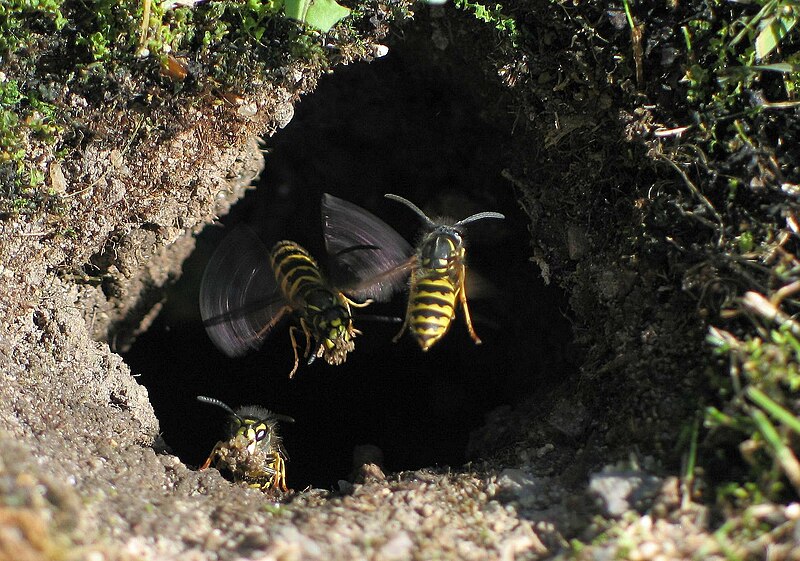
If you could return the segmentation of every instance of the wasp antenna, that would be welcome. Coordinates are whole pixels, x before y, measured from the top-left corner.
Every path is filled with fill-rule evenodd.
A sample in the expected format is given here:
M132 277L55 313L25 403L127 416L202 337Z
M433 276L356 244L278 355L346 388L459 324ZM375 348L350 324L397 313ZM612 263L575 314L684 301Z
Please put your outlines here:
M233 409L223 402L217 399L204 396L197 396L196 399L201 402L217 406L223 409L227 412L235 417L239 417L238 416Z
M459 221L453 227L457 227L465 225L469 223L484 219L503 219L506 217L502 214L497 212L489 211L477 213Z
M270 415L275 419L282 422L295 423L295 419L293 417L285 415L274 413Z
M384 197L401 203L407 206L421 217L425 223L429 228L434 228L436 225L421 209L414 204L408 200L400 196L392 194L385 194Z

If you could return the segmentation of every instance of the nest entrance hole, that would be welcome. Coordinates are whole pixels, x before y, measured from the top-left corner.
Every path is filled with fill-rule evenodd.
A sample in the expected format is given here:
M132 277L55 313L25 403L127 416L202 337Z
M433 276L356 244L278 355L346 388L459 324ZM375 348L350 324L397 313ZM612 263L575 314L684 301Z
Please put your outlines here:
M149 391L167 445L188 465L200 465L226 426L224 412L195 401L195 395L213 396L233 406L256 404L296 418L296 424L281 427L290 460L287 469L289 487L301 489L308 485L329 488L352 472L353 447L369 443L383 451L385 472L448 465L455 468L474 458L466 456L471 432L485 424L486 415L496 407L534 398L545 403L575 375L576 366L564 351L573 337L564 314L568 307L566 296L556 288L545 286L533 262L528 218L519 210L512 185L501 177L511 136L511 123L497 110L489 111L472 72L459 73L457 66L445 69L398 48L377 62L350 66L322 79L316 92L299 103L291 125L267 141L266 167L259 184L220 221L227 229L242 221L254 226L268 245L279 239L293 239L322 257L319 198L326 191L372 210L413 241L420 227L412 212L382 197L387 191L407 197L429 213L444 212L458 219L480 210L497 210L508 216L504 222L477 224L469 232L468 260L470 275L480 279L469 304L483 346L474 346L466 330L461 309L447 337L425 354L408 335L396 344L391 343L399 325L356 320L363 333L345 364L335 368L320 361L300 368L293 381L287 378L293 360L287 327L276 329L260 350L236 361L221 354L206 336L196 305L202 269L226 228L209 227L199 236L195 253L185 262L183 278L170 290L163 309L151 328L136 341L125 359ZM399 295L392 304L371 307L364 312L401 316L405 309L404 295Z

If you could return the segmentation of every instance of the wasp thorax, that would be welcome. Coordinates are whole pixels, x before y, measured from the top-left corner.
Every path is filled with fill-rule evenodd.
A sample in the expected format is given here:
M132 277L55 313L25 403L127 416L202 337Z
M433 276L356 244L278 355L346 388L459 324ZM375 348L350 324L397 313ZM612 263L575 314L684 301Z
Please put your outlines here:
M458 256L463 253L463 241L460 234L452 228L446 227L440 227L430 233L424 238L419 250L419 259L422 266L429 269L438 270L444 270L448 268Z

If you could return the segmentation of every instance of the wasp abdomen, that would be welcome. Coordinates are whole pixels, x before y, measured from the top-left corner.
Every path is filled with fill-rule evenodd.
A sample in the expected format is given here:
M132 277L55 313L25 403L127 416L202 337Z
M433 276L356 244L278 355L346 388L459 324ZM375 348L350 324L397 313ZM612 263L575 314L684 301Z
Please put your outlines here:
M455 315L455 304L457 293L452 281L446 277L439 278L421 278L416 281L415 293L411 295L411 302L409 307L410 329L423 350L427 350L446 334Z
M290 302L304 301L307 292L325 286L317 263L305 249L292 241L282 241L275 244L270 254L272 267L281 290Z

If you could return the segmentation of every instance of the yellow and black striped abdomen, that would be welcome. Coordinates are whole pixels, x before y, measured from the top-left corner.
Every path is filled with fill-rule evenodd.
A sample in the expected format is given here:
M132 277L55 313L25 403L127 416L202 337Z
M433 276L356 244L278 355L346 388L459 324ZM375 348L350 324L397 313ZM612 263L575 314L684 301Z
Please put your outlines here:
M317 263L306 250L294 242L290 241L279 241L273 248L270 254L271 264L278 284L285 298L294 306L301 306L305 301L307 294L314 290L325 287L319 267Z
M308 355L312 338L317 348L312 356L324 358L329 364L338 365L345 361L348 352L354 349L353 339L358 332L353 328L348 301L343 294L327 285L316 262L305 249L292 241L280 241L271 250L271 262L276 280L296 319L306 338L306 357ZM293 347L296 351L294 339L292 334Z
M420 345L423 351L427 350L446 334L455 315L455 305L458 289L448 274L442 275L433 271L422 270L417 273L413 294L411 294L408 312L409 329Z

